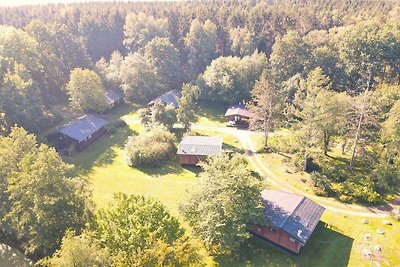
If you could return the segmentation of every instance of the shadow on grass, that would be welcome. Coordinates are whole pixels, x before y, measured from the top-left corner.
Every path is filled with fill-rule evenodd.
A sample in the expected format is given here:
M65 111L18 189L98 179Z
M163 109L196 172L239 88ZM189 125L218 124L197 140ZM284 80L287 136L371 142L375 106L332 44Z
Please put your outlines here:
M196 175L201 171L201 167L191 166L181 166L177 157L175 157L168 162L166 162L162 165L158 167L142 167L136 166L137 169L151 176L161 176L169 174L177 174L181 173L184 169L196 174Z
M228 143L223 143L222 147L223 151L227 152L228 153L235 153L244 154L245 152L246 151L242 148L240 148L227 144Z
M114 147L119 148L123 148L126 141L129 136L130 136L136 133L129 128L129 127L117 128L115 132L116 133L106 134L101 138L94 143L83 151L69 157L65 157L64 159L66 162L74 164L76 168L74 170L73 175L88 175L91 171L93 167L97 167L104 166L108 165L112 163L117 154L114 149Z
M324 222L320 222L312 236L305 247L301 250L299 255L295 255L281 248L274 245L268 241L255 237L251 237L240 249L240 254L236 257L231 256L215 257L220 267L241 266L280 266L284 267L289 266L302 266L313 267L328 266L343 267L348 266L351 251L353 243L353 239L334 230Z
M219 122L221 123L225 123L225 119L224 115L228 106L225 105L227 104L209 103L201 101L198 108L197 115L199 117L205 117L213 121Z

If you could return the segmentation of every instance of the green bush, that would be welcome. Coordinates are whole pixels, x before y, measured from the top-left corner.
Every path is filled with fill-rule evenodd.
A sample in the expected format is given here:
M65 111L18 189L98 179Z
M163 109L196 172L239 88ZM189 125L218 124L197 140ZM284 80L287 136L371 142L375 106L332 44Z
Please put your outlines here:
M119 120L108 123L105 127L105 129L108 134L112 134L116 133L117 129L120 128L126 127L128 126L126 122L124 120L120 119Z
M151 125L144 133L137 136L130 136L125 146L125 154L129 166L134 167L158 167L175 156L176 150L175 144L176 140L175 136L167 130L165 126L159 125Z
M340 195L339 198L339 200L345 203L351 203L353 202L353 198L351 196L345 195Z
M322 188L316 187L312 187L312 191L313 191L315 195L320 196L327 197L329 196L328 193L321 189Z
M316 187L320 189L326 193L326 195L329 195L332 191L330 178L325 175L319 172L312 172L310 177L314 187Z
M394 216L395 220L400 221L400 208L398 208L397 211L394 212Z
M276 152L287 153L293 154L298 152L298 148L297 139L295 138L291 135L275 135L277 136L272 136L270 137L268 142L271 149Z

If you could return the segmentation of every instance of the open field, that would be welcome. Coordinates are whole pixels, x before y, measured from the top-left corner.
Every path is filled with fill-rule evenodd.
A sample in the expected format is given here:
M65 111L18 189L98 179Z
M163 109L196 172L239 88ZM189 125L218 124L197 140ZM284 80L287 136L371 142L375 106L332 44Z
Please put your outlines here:
M244 245L238 258L226 257L208 258L208 266L215 266L319 266L376 266L377 262L382 266L400 266L400 251L396 250L400 239L400 224L392 220L392 226L383 225L381 218L369 218L369 224L362 224L363 217L355 216L348 216L330 211L326 211L312 238L299 256L292 255L257 238L252 238ZM126 139L129 135L142 131L143 127L139 123L135 110L132 106L131 110L115 111L114 120L120 116L129 124L128 128L120 129L114 134L106 136L83 152L66 159L77 166L77 172L86 177L90 181L95 202L98 207L103 207L111 200L114 193L119 192L149 196L160 200L175 215L181 220L179 213L179 204L186 199L188 190L196 183L198 169L186 169L177 164L177 159L171 159L171 164L157 169L137 169L131 168L127 165L124 157L123 146ZM278 154L266 154L262 156L266 165L294 186L304 189L306 185L301 180L302 176L289 175ZM224 137L224 148L241 151L242 147L240 143L236 138L225 133L220 133L213 130L194 130L201 135L218 135ZM203 125L217 115L216 110L209 112L203 112L199 119ZM377 233L377 228L385 230L385 234L381 235ZM372 255L367 257L362 254L366 250L370 251ZM215 122L209 126L223 125L223 122ZM381 246L381 251L375 251L374 246ZM368 232L372 236L368 239L364 237Z

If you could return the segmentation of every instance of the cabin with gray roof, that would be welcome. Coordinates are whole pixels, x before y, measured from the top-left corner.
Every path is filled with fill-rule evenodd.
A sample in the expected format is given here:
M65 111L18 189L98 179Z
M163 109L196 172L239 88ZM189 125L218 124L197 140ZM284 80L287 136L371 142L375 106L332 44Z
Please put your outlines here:
M61 149L70 147L71 145L75 144L78 151L82 151L83 150L98 139L106 132L104 127L108 122L96 116L89 114L87 114L76 119L68 123L57 129L56 133L51 134L47 138L57 149Z
M175 89L170 91L169 91L153 100L148 103L149 106L159 103L161 103L165 105L171 105L175 108L177 108L179 105L178 101L182 96L181 92Z
M204 161L209 157L221 154L222 152L222 145L223 137L195 136L187 136L182 139L179 145L177 153L179 156L181 165L197 165L199 162Z
M324 207L303 196L285 192L265 189L261 193L261 197L264 204L265 215L268 225L266 226L262 226L254 225L250 227L249 231L255 235L272 242L294 253L299 253L301 248L306 245L317 225L325 209Z
M249 125L250 119L254 118L258 118L256 115L249 111L248 110L245 105L244 105L240 103L239 104L230 106L227 110L225 114L226 121L228 126L232 126L243 127L247 128Z
M123 94L117 92L113 90L110 89L106 91L106 101L109 106L110 110L111 109L118 105L122 102L123 98Z

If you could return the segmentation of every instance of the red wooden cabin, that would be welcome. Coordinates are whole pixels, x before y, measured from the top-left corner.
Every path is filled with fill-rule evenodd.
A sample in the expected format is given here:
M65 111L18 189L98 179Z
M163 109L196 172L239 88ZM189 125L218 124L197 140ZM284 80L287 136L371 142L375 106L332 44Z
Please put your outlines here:
M200 162L206 160L208 157L221 154L222 150L222 143L223 137L195 136L187 136L182 139L179 145L177 153L180 157L180 161L181 165L196 165Z
M249 231L257 236L272 242L277 245L295 253L299 253L301 248L306 245L317 225L325 209L324 207L302 196L297 195L280 191L270 190L263 190L261 194L265 209L265 214L268 225L266 226L262 226L254 225L250 227Z

